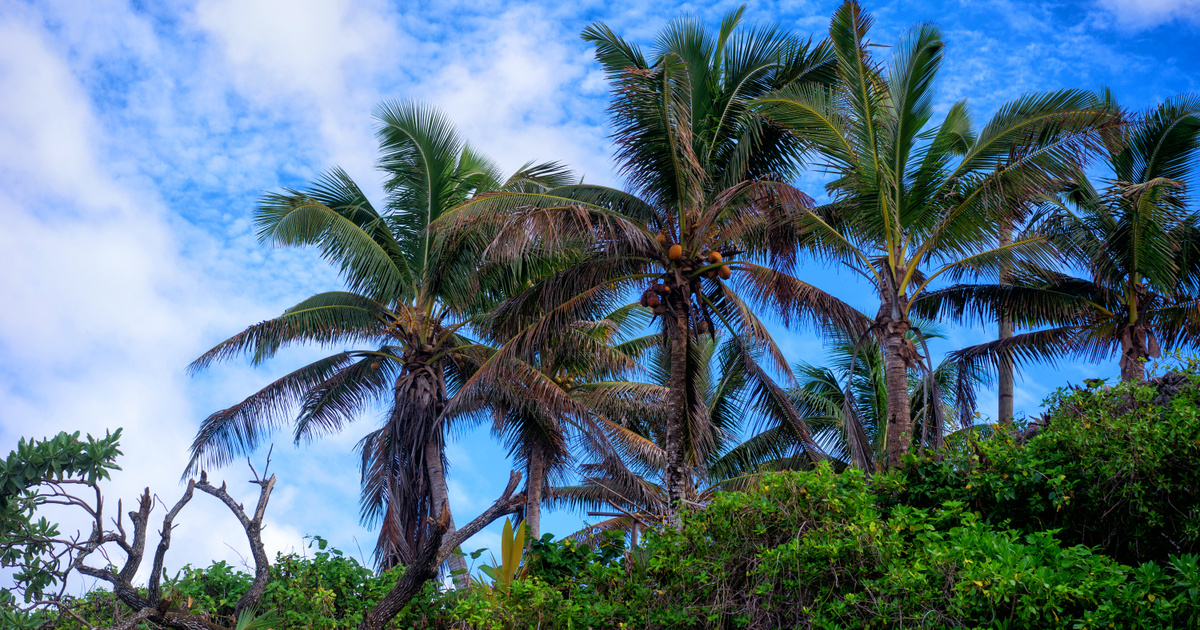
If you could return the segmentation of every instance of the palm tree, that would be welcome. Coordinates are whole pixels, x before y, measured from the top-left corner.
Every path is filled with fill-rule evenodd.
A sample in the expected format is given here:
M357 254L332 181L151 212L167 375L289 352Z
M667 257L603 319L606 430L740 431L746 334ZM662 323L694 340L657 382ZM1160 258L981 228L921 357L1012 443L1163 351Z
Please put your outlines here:
M813 442L797 431L787 411L781 407L771 385L745 359L747 355L757 356L760 352L743 348L741 338L729 335L723 342L712 336L702 336L692 343L696 366L693 386L704 402L704 411L692 417L705 421L688 427L688 451L682 461L692 473L688 477L692 501L707 501L715 490L742 487L758 469L744 468L746 447L736 441L747 417L764 417L772 426L770 443L761 448L749 447L757 457L754 464L775 469L806 469L820 456L809 450ZM629 382L622 388L616 383L607 384L610 396L617 391L632 394L634 404L608 405L599 425L612 449L590 452L591 460L578 467L582 480L576 485L554 487L550 493L549 502L573 508L616 509L626 513L609 519L586 530L629 529L636 518L648 522L660 522L672 518L665 485L666 448L666 414L662 412L662 403L669 395L667 385L671 377L669 345L660 341L640 348L650 382ZM778 454L769 463L763 453Z
M708 428L712 448L705 453L691 452L687 460L702 471L697 499L704 502L716 492L748 488L764 472L809 469L813 461L805 440L796 433L793 422L755 385L753 376L743 369L735 339L721 343L706 339L697 344L705 368L698 376L712 423ZM855 338L831 330L830 365L819 366L800 361L793 367L800 384L788 390L788 398L837 467L856 465L868 469L885 456L886 389L883 351L875 342L856 350ZM622 446L616 456L606 453L581 466L583 481L577 485L552 488L550 501L558 506L621 511L573 535L582 539L604 530L632 530L639 520L649 523L662 519L666 503L663 487L662 414L652 414L652 405L645 411L619 416L605 427L613 442ZM981 372L960 372L963 366L948 357L930 373L911 374L908 387L914 424L930 447L935 449L935 424L944 419L949 434L961 428L950 410L972 405L973 387L963 387L964 379L974 386L987 380ZM647 360L652 380L641 395L652 401L667 377L664 352L652 347ZM740 443L735 439L746 418L757 418L758 429ZM850 431L862 431L861 442L869 446L866 455L855 452ZM944 336L934 324L921 324L928 339ZM850 390L856 422L847 421L846 390ZM937 391L937 404L925 405Z
M765 355L788 378L791 370L750 304L770 306L787 324L799 314L848 329L864 325L856 311L788 274L795 261L796 221L810 200L786 182L804 142L746 109L752 99L788 85L828 82L832 70L828 46L804 41L773 27L742 28L740 9L726 16L715 35L692 18L673 21L659 35L652 59L599 23L583 32L614 85L611 108L618 161L634 192L581 184L534 194L497 194L474 199L440 223L451 233L471 233L480 226L497 226L498 234L485 262L499 266L521 265L529 258L555 257L565 265L492 313L510 338L502 352L527 359L538 354L552 332L577 321L592 321L638 292L655 315L670 351L664 432L667 502L673 506L689 495L687 427L703 423L704 403L692 384L698 368L693 344L699 332L721 326L765 349Z
M317 246L324 258L338 267L347 290L318 294L285 311L282 315L255 325L214 347L190 365L194 372L219 361L247 354L256 365L272 357L282 346L299 343L363 347L341 351L293 371L239 403L209 416L201 425L191 449L189 473L205 465L222 465L258 447L272 432L292 421L296 443L341 430L375 402L384 402L388 410L382 426L361 440L362 519L381 524L375 555L382 568L411 561L428 532L427 517L437 517L448 500L445 473L443 411L454 390L487 353L460 333L471 312L497 300L518 278L476 276L477 246L488 242L486 233L458 241L452 248L425 228L452 208L488 190L538 190L562 185L566 174L556 165L527 166L506 180L490 162L462 143L448 121L434 109L411 102L382 103L375 115L387 196L382 212L376 209L346 173L335 168L306 188L263 195L255 216L260 241L278 246Z
M1053 268L1025 264L1014 270L1012 288L969 285L954 286L937 293L926 310L955 313L960 320L987 317L998 309L1020 314L1015 321L1031 330L1008 339L966 348L954 354L960 361L993 367L1002 353L1011 353L1018 361L1053 360L1072 354L1098 359L1118 354L1121 380L1143 380L1146 359L1159 357L1162 351L1200 345L1200 217L1187 206L1186 185L1195 182L1200 156L1200 97L1182 94L1141 115L1107 145L1105 156L1109 177L1100 189L1080 170L1059 193L1045 199L1044 229L1074 267L1086 273L1081 277Z
M931 25L918 25L895 49L889 70L871 56L867 35L873 19L850 0L835 12L829 34L837 58L838 80L835 87L793 86L757 100L753 107L806 140L835 178L826 188L833 202L802 214L797 224L807 239L805 244L820 258L850 266L869 281L879 296L880 308L869 327L884 350L887 391L887 466L897 466L913 439L907 374L923 357L909 337L912 307L936 281L989 273L995 278L999 265L1014 258L1047 262L1053 251L1044 236L1025 234L1006 246L995 246L999 225L1025 200L1042 193L1096 144L1099 127L1110 119L1103 102L1091 93L1071 90L1025 96L1001 107L988 123L976 133L966 102L953 104L939 124L930 125L934 112L933 87L945 48L938 29Z
M789 395L818 441L836 464L871 469L886 456L887 390L882 349L872 339L856 346L856 340L831 330L828 343L830 363L824 366L801 361L793 367L800 384L789 390ZM987 381L986 374L947 358L931 371L910 371L908 389L914 433L921 436L921 444L932 449L940 448L940 436L962 428L962 418L952 410L973 407L975 387ZM794 434L790 424L772 416L762 416L767 422L759 431L725 454L713 467L714 481L776 468L791 461L803 445ZM918 321L917 325L927 339L945 338L936 325ZM909 341L917 342L915 331L909 331ZM926 400L938 400L937 405L925 405Z
M631 406L643 406L649 401L629 389L626 382L613 379L639 369L635 358L647 344L645 338L629 338L628 330L640 330L649 322L649 311L635 304L620 308L596 322L578 322L555 333L553 341L530 363L502 355L488 358L445 410L448 416L489 409L493 416L493 433L502 439L526 478L524 520L534 541L540 537L540 513L545 494L553 481L566 479L573 461L572 442L590 453L615 453L606 436L614 428L604 413L627 413Z

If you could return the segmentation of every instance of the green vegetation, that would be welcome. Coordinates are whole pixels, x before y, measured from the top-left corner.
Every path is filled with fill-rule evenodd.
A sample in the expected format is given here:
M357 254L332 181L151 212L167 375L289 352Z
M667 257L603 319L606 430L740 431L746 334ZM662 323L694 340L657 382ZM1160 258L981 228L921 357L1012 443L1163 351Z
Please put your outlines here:
M1195 368L1147 383L1057 393L1040 431L1026 438L1002 430L983 436L956 436L942 458L910 456L903 469L869 478L861 471L821 465L812 470L766 474L745 491L719 492L703 509L684 511L683 528L657 527L630 551L621 532L609 532L586 540L542 538L519 559L520 534L505 534L510 551L491 573L495 579L466 590L439 592L429 585L390 626L396 628L822 628L1108 628L1187 628L1200 622L1200 475L1192 464L1200 454L1200 373ZM357 628L364 609L389 588L402 568L378 575L315 538L311 557L277 557L260 611L275 617L278 630ZM163 585L168 597L215 618L232 621L234 603L252 579L218 562L202 571L188 567ZM112 596L97 590L72 606L93 624L112 620ZM64 621L63 630L82 627Z
M713 29L689 17L670 22L647 52L598 22L582 33L611 83L611 127L626 190L586 184L559 163L527 164L508 177L466 143L441 113L413 101L385 102L375 114L386 198L376 207L340 168L299 189L263 194L254 213L260 239L267 246L313 247L341 273L344 290L321 293L220 343L190 365L194 371L240 357L259 365L290 344L346 348L294 371L202 422L192 446L185 491L158 526L149 488L132 511L110 517L99 483L117 466L119 430L101 439L68 435L22 443L0 466L0 562L16 576L0 603L4 627L237 629L430 628L1179 628L1200 626L1200 364L1180 352L1200 347L1200 215L1188 203L1200 158L1200 99L1182 94L1142 114L1122 110L1107 89L1021 95L978 126L964 100L937 117L934 87L947 50L937 27L921 24L885 53L870 39L871 17L850 0L834 13L826 40L747 23L738 8ZM389 410L383 423L361 439L361 520L379 530L371 568L314 539L308 555L266 556L260 530L276 477L254 472L259 501L249 512L201 472L251 454L284 426L298 443L340 431L377 403ZM494 505L471 519L449 512L444 449L450 426L489 418L518 470ZM253 576L222 563L165 574L174 520L198 489L227 505L244 529L254 557ZM1028 427L1012 424L1012 370L1036 361L1118 356L1122 383L1059 390ZM873 315L799 278L799 264L811 261L848 267L866 280L879 302ZM926 343L947 322L999 325L997 340L956 350L936 365ZM824 362L786 356L763 320L816 327L831 351ZM607 520L562 539L541 532L542 505L602 510ZM473 576L458 546L483 527L507 516L500 555ZM975 427L975 391L997 375L1002 393L998 425ZM86 512L92 533L65 534L43 515L52 504ZM815 170L830 176L824 204L794 187L799 174ZM71 574L107 583L78 600L63 595ZM1147 381L1147 364L1166 350L1181 368Z

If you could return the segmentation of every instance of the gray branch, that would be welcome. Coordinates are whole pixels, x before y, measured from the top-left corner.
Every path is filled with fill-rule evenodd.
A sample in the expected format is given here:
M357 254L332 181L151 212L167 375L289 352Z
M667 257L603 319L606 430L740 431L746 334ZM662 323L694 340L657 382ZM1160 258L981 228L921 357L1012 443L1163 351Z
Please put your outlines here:
M230 509L242 525L247 535L255 563L255 577L250 588L237 603L235 609L239 615L244 610L255 608L264 594L269 578L270 563L261 538L262 522L269 499L277 478L273 475L266 479L257 479L251 482L260 486L260 494L253 517L248 517L242 506L227 493L225 483L218 489L208 482L206 472L202 471L199 483L194 487L219 499Z

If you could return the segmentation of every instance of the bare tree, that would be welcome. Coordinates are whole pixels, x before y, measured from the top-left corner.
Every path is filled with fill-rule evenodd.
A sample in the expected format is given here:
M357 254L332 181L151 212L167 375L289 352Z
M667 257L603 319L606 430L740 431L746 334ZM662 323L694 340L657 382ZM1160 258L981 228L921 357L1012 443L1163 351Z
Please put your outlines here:
M204 471L198 480L190 479L183 494L164 515L144 595L132 582L146 557L154 503L162 501L147 488L138 499L137 508L124 513L119 500L115 516L106 520L105 503L99 484L115 466L118 433L99 440L88 437L88 443L64 433L52 439L22 445L5 463L0 505L3 509L0 548L5 565L16 569L13 589L24 595L23 611L55 609L90 628L94 628L68 607L65 596L69 575L76 573L107 582L116 598L131 610L131 614L110 627L114 629L133 628L144 622L181 630L225 630L202 612L190 610L185 602L177 602L162 594L163 565L170 546L176 518L198 490L222 501L236 517L247 535L255 565L255 574L250 588L234 607L238 615L255 609L263 597L271 568L261 537L264 515L277 478L265 469L261 476L250 466L260 495L251 514L229 494L224 483L213 487ZM90 534L61 535L56 525L35 516L40 507L58 505L84 510L92 524ZM117 549L126 556L119 568L109 554ZM44 469L41 461L54 461L59 466ZM13 478L28 480L17 486L7 483ZM92 559L98 555L104 562L100 567ZM20 456L35 452L42 457Z

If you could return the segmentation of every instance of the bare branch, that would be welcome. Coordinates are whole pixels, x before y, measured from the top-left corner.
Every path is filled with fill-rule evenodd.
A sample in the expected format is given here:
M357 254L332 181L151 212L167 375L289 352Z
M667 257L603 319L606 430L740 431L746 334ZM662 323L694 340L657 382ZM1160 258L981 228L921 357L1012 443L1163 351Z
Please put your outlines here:
M501 516L514 513L520 510L524 503L524 497L523 493L514 497L513 494L522 477L521 473L512 470L507 486L501 496L486 510L474 519L451 534L442 544L437 557L438 567L465 541Z
M151 602L159 599L161 577L165 555L170 545L174 519L185 504L189 502L192 497L195 486L195 480L189 480L186 491L177 503L164 517L163 526L160 532L160 541L154 557L148 588L148 595Z
M255 562L255 577L250 588L237 603L235 609L239 614L244 610L257 606L264 594L269 576L270 563L261 538L262 522L271 493L276 482L275 475L265 479L257 479L251 482L260 486L260 494L253 517L248 517L243 508L227 491L224 482L219 489L211 485L208 481L206 472L202 471L199 483L194 487L219 499L230 509L242 525L246 533Z

